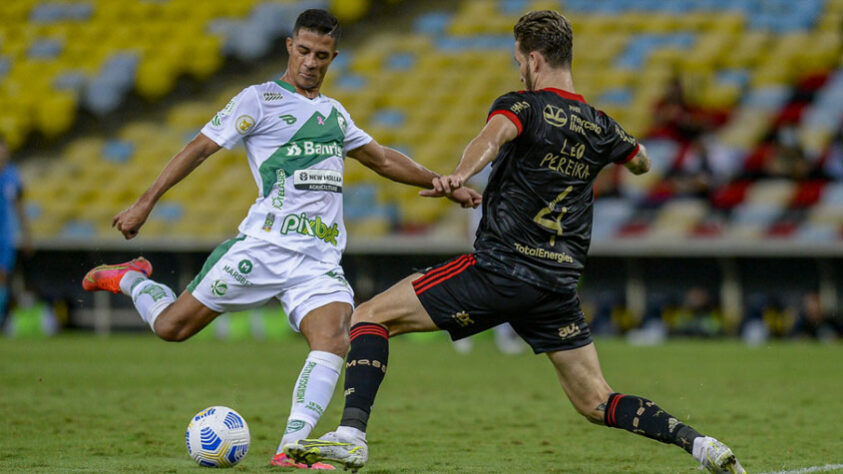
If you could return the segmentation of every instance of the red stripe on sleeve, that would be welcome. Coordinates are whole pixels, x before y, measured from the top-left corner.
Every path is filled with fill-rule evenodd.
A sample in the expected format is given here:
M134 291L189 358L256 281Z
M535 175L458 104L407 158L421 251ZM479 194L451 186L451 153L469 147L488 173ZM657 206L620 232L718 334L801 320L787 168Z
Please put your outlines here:
M492 117L496 115L501 114L508 118L517 128L517 133L519 137L522 132L523 128L522 124L520 120L516 114L508 110L496 110L489 114L487 119L487 123Z
M629 162L636 156L640 149L640 144L636 144L636 146L632 152L621 161L617 163L622 165L627 163Z

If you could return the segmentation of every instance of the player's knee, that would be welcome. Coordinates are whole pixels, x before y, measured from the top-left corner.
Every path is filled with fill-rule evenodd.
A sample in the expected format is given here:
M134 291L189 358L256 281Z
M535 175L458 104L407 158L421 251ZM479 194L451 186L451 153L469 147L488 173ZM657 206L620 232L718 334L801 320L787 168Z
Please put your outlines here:
M361 304L354 310L351 323L352 325L363 322L379 324L388 327L387 321L382 321L383 311L379 311L376 299L372 299Z
M348 332L337 331L337 332L329 334L322 334L310 341L310 346L312 350L318 350L332 353L344 358L349 348L349 339Z
M347 324L341 325L331 325L309 326L302 331L311 349L333 353L341 357L345 357L349 346L349 337Z
M319 345L311 345L311 350L315 351L319 351L331 353L343 358L347 355L349 347L348 343L346 338L345 344L342 344L338 341L331 341L330 343Z

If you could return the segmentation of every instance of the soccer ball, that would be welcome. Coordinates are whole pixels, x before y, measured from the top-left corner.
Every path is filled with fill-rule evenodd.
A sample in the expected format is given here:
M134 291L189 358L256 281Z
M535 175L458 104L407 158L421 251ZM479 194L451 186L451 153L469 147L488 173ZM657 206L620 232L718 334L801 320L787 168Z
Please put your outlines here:
M187 450L192 459L202 466L209 467L230 467L235 465L245 457L250 444L250 435L248 427L242 416L231 408L220 406L212 406L201 411L191 418L186 431L186 444Z

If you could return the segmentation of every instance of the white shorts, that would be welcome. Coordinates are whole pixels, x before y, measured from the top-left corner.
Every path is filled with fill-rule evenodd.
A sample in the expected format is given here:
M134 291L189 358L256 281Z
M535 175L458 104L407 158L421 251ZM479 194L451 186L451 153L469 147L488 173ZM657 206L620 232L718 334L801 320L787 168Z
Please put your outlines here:
M312 310L333 302L344 302L353 306L353 291L345 278L341 266L322 262L311 257L250 236L240 235L221 244L209 255L200 272L186 289L200 302L208 308L221 313L241 311L261 306L274 297L280 301L294 330L298 331L302 319Z

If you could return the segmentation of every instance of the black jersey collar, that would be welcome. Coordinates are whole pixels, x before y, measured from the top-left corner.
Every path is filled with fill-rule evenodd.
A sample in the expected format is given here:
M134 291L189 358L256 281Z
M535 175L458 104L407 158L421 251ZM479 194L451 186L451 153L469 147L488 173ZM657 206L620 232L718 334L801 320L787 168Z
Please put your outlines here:
M563 90L555 88L545 88L540 91L549 91L555 93L560 96L564 98L576 101L583 103L587 103L583 96L576 94Z

